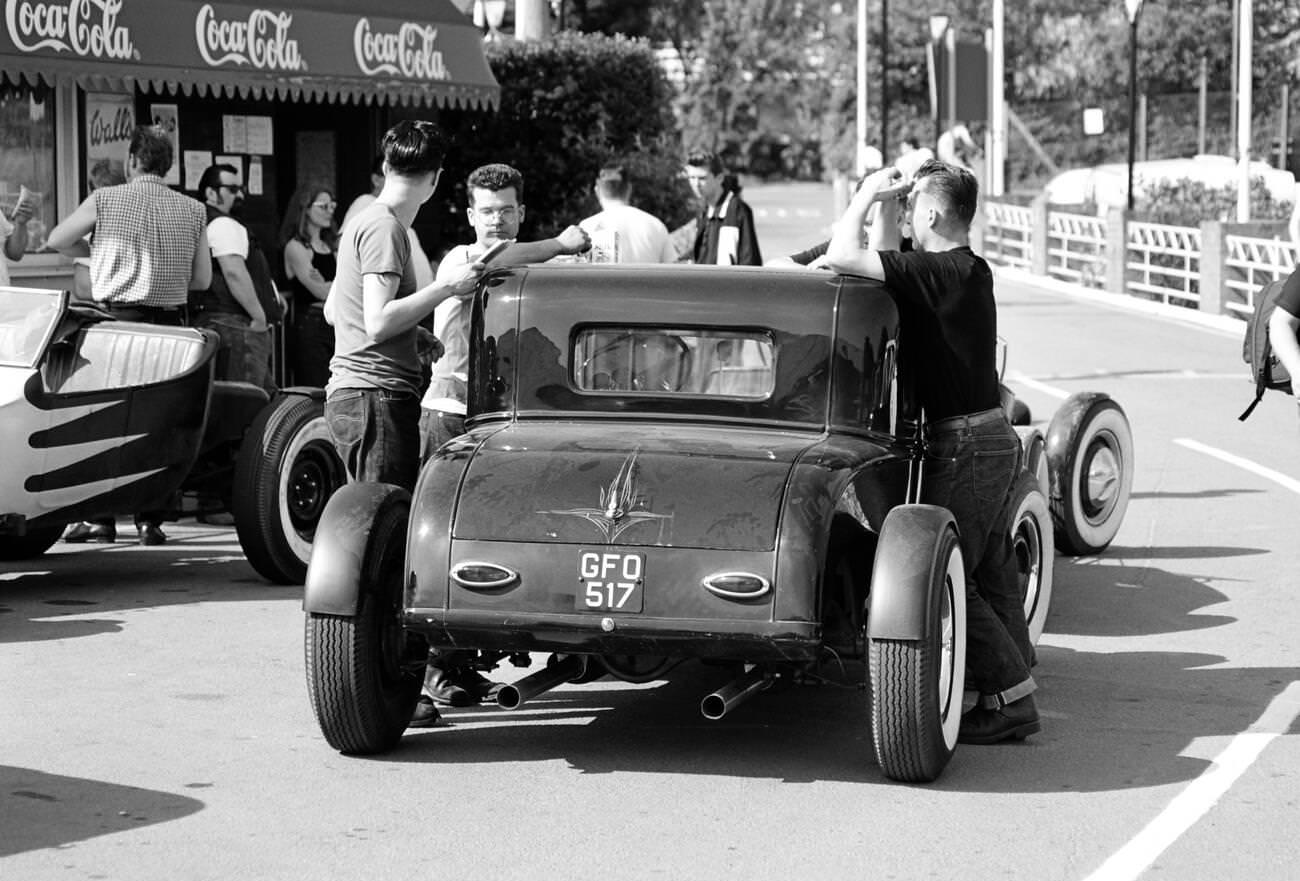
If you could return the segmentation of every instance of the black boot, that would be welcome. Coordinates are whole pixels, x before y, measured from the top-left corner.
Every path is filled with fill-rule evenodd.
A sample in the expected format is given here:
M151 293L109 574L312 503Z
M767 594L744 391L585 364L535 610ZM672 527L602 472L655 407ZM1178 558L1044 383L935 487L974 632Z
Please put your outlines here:
M958 736L959 743L981 745L993 744L1009 739L1019 740L1041 731L1039 716L1031 694L997 708L977 706L962 716Z

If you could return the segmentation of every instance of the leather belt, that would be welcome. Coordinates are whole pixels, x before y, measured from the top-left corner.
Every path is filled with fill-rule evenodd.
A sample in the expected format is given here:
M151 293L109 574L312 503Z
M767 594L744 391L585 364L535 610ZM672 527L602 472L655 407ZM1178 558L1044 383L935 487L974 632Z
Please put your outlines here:
M1001 419L1005 419L1004 411L999 407L969 414L959 415L926 422L926 430L930 433L945 433L967 429L991 423Z

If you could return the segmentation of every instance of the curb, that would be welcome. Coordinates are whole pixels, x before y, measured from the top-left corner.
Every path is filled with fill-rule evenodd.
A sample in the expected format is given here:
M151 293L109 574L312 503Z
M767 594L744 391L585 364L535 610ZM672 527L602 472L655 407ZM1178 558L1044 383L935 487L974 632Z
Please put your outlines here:
M1246 320L1224 315L1205 314L1193 309L1139 299L1130 295L1097 290L1047 276L1041 276L1019 268L990 264L996 278L1022 283L1107 306L1189 324L1239 338L1245 333Z

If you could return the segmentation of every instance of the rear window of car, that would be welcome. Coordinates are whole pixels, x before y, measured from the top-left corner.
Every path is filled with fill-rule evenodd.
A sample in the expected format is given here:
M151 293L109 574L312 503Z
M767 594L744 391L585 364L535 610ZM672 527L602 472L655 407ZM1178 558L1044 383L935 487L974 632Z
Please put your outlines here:
M774 344L767 333L729 329L698 329L640 326L591 326L579 328L573 339L572 382L582 392L601 393L696 396L761 400L771 396L775 385Z

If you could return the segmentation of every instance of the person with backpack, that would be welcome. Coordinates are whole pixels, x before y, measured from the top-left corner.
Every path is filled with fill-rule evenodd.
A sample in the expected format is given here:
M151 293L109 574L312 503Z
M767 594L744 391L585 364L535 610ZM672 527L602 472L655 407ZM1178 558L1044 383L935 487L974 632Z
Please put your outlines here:
M1275 309L1269 317L1269 339L1274 353L1291 378L1300 375L1300 267L1288 277L1275 301ZM1297 396L1297 403L1300 404L1300 390L1292 390Z

